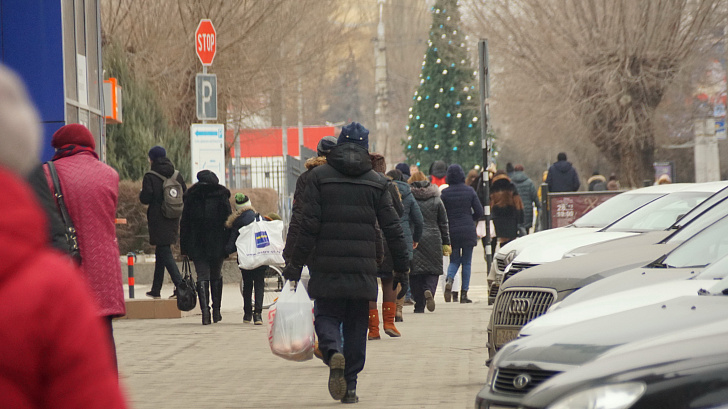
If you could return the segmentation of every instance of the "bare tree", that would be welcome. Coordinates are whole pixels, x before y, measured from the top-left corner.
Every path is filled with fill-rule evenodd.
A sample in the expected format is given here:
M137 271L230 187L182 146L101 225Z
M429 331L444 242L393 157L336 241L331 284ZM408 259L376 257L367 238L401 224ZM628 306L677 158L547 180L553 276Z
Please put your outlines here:
M501 60L505 78L531 87L530 98L536 101L549 101L550 105L541 111L551 119L577 119L588 137L620 172L623 185L639 186L644 179L652 179L652 165L655 149L655 112L672 81L694 54L708 39L708 33L724 23L725 13L720 0L514 0L493 2L488 0L470 0L471 14L478 25L481 34L490 38L491 47Z

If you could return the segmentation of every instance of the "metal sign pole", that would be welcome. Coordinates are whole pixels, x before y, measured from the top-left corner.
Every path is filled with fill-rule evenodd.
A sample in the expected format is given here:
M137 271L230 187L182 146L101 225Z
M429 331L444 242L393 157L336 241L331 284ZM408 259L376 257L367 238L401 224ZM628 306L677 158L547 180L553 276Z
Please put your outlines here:
M489 114L488 110L489 98L488 46L487 40L481 39L478 44L479 54L479 75L480 97L481 132L482 144L482 155L483 167L482 188L484 193L484 197L485 231L485 250L487 269L489 273L492 264L493 258L491 247L491 238L490 223L491 217L490 210L489 187L489 175L487 169L489 165L490 147L490 142L488 139Z

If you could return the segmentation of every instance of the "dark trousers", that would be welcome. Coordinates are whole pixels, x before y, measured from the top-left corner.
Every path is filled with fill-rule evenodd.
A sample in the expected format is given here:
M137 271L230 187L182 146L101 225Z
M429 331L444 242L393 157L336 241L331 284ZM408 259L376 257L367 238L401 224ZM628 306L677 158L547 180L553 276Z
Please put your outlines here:
M113 316L105 316L102 317L104 325L108 332L110 345L114 367L118 371L118 366L116 350L112 324L113 322Z
M410 274L410 286L412 290L412 295L415 302L414 311L423 312L425 308L425 299L424 292L429 289L434 297L439 279L439 275L429 274L416 274L414 275Z
M159 294L163 285L164 273L165 269L168 271L175 287L181 282L182 278L172 253L170 245L158 245L155 249L155 266L152 285L151 292L155 294Z
M319 298L316 302L315 315L315 328L319 343L319 347L327 364L331 356L337 352L342 352L345 358L345 379L347 383L347 389L356 389L357 375L364 367L366 355L366 346L368 326L369 301L364 299ZM342 328L343 330L343 351L341 345Z
M193 260L195 268L197 275L197 281L208 281L220 279L223 277L221 272L224 258L220 257L221 258L205 258L197 259Z
M251 314L253 311L252 300L251 298L254 289L255 291L255 305L254 312L257 314L261 314L264 295L265 275L268 266L262 266L252 270L240 269L243 280L243 288L244 314Z

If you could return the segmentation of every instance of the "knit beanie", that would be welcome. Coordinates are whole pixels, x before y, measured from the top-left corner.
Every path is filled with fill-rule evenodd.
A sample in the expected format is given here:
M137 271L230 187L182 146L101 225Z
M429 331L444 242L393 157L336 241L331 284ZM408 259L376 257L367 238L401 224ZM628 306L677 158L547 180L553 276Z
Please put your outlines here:
M317 152L318 156L324 156L330 152L333 147L337 144L337 139L332 136L326 136L320 140L317 146Z
M148 155L149 159L152 161L158 160L157 159L166 157L166 151L163 147L159 146L155 146L149 150Z
M252 204L249 197L246 195L242 193L236 193L235 196L235 201L236 209L240 209L246 206L252 206Z
M400 163L395 166L395 169L399 170L402 174L408 178L411 176L410 171L410 166L406 163Z
M81 124L68 124L58 129L52 137L51 146L58 149L66 145L78 145L95 149L95 142L94 137L87 127Z
M368 150L369 146L368 141L369 131L359 123L353 121L352 123L343 127L337 141L338 145L349 142L350 143L355 143L363 147Z
M198 181L201 183L214 184L218 184L219 180L217 176L211 171L206 169L199 172L198 172L196 176Z

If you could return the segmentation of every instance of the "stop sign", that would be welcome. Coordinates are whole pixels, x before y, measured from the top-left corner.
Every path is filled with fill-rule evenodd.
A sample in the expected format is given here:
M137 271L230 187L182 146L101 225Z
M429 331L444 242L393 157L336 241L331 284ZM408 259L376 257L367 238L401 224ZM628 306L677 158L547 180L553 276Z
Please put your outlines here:
M208 66L212 64L216 51L216 31L210 19L202 19L197 28L195 34L195 46L197 55L203 65Z

